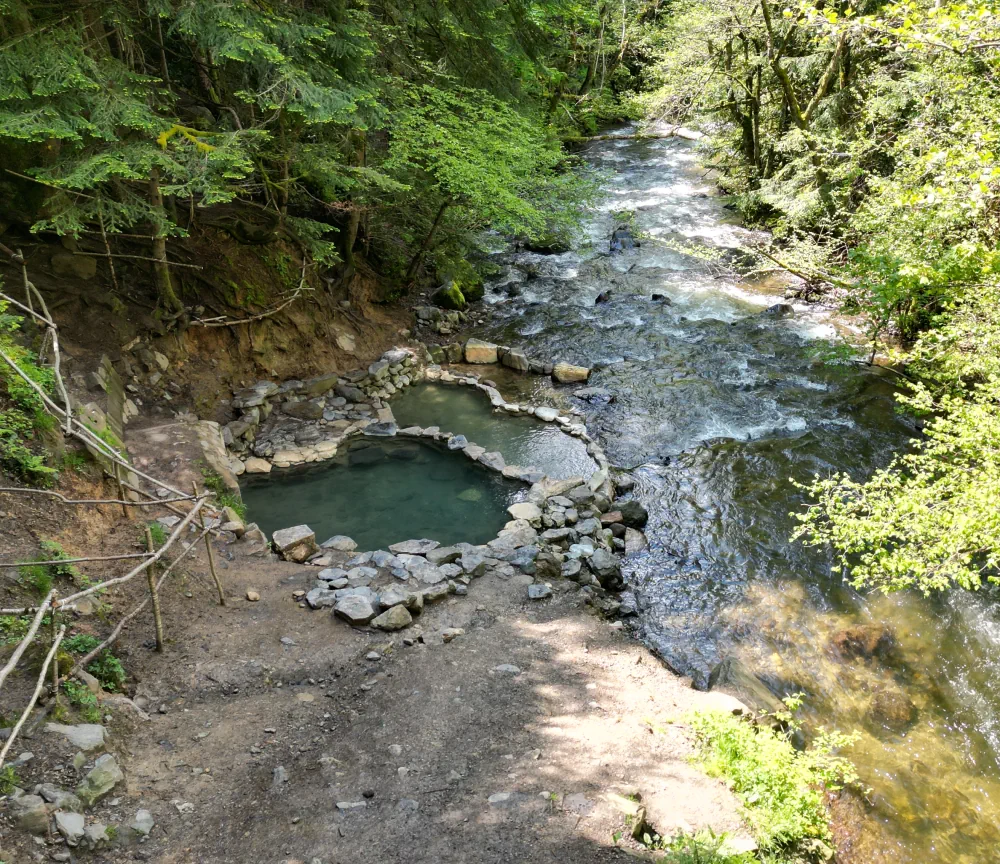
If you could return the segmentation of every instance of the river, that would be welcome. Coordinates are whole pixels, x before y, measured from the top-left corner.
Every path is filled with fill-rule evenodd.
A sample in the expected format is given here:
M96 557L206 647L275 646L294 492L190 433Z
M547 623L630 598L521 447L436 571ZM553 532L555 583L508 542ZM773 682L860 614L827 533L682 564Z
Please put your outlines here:
M574 250L553 256L522 252L498 256L505 271L487 287L493 315L480 334L527 348L533 357L555 357L595 368L590 384L608 393L575 400L615 466L633 471L639 497L650 511L649 548L626 561L628 581L640 607L639 634L673 669L703 686L712 667L727 655L737 655L779 694L805 693L804 723L861 733L850 753L872 790L869 816L849 829L855 861L930 864L1000 861L1000 770L1000 613L991 596L955 592L943 598L860 596L831 572L829 555L788 539L807 497L792 483L839 470L863 477L916 434L910 421L896 412L890 374L836 358L836 322L829 312L798 304L787 317L765 311L782 299L772 280L738 278L723 264L741 260L740 249L751 237L714 193L692 143L671 139L595 141L586 152L593 165L608 173L607 192ZM892 635L875 656L845 656L843 632L849 627L884 624ZM650 237L639 248L609 257L608 240L623 209L635 211L638 227ZM609 302L594 304L603 291L611 291Z

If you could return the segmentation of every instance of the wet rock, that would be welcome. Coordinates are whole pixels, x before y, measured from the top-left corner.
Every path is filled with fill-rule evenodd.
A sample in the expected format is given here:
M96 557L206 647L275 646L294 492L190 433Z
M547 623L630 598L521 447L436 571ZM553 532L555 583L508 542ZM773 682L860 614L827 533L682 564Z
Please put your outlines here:
M480 459L486 452L485 448L475 444L471 443L466 445L463 449L465 455L474 461L479 461Z
M21 830L37 835L48 834L51 809L40 795L22 795L9 801L7 807L10 815L17 827Z
M877 656L884 659L893 654L897 647L896 639L891 629L883 625L875 624L864 624L846 628L836 633L832 638L832 643L842 656L849 658L859 658L870 659Z
M610 291L603 291L595 298L595 305L601 305L610 302L612 295Z
M412 617L405 605L396 605L374 618L371 623L376 628L387 631L394 631L402 629L412 624Z
M528 586L527 595L529 600L539 600L546 599L552 596L552 589L548 585L537 583Z
M636 529L642 529L647 524L648 518L648 513L644 506L639 502L634 500L619 502L616 506L621 515L621 521L628 527Z
M785 318L794 314L794 309L790 304L782 303L778 303L769 307L761 313L761 317L778 318Z
M99 724L86 724L66 725L55 723L46 723L45 732L58 735L66 740L76 749L87 753L105 750L105 728Z
M315 532L307 525L299 525L276 531L272 536L273 544L280 555L287 560L299 563L304 561L318 550L315 540Z
M120 782L125 778L114 757L108 753L97 759L94 767L77 787L76 793L85 807L90 807L106 795Z
M362 596L352 595L340 598L334 606L334 614L351 624L360 626L369 622L375 617L375 611L368 599Z
M553 379L559 383L573 383L584 382L589 379L591 372L589 368L577 366L566 363L556 363L553 368L552 375Z
M785 704L737 658L731 656L725 658L713 668L709 678L708 689L721 691L735 697L754 711L772 714L786 710Z
M479 462L494 471L501 472L505 466L505 461L502 455L498 451L484 453L477 458Z
M903 732L916 720L918 712L916 706L901 689L887 685L872 694L867 716L870 721L895 732Z
M626 493L632 491L635 487L635 481L633 477L627 474L623 474L615 478L614 485L619 493Z
M577 398L586 400L594 404L607 404L614 401L614 396L610 391L605 388L599 387L586 387L573 391L573 396Z
M85 821L83 815L74 812L59 811L55 812L55 821L56 829L70 847L76 847L83 838L85 829Z
M464 353L466 362L472 364L495 364L498 362L497 345L477 339L469 339L466 343Z
M469 445L468 439L464 435L458 434L452 436L448 441L446 445L448 449L453 451L465 448Z
M633 554L644 549L647 545L647 540L644 533L634 528L626 528L624 537L626 554Z
M626 225L620 225L614 229L610 240L609 247L610 254L614 254L633 249L639 245L633 237L631 229Z
M462 310L467 306L466 299L459 287L455 282L449 281L438 288L431 297L431 301L441 308L452 310Z
M257 457L249 457L244 463L246 473L251 474L267 474L272 470L272 466L270 462L265 459Z
M393 544L388 547L391 552L396 555L404 554L413 555L422 555L432 550L437 549L441 544L437 541L426 539L415 539Z

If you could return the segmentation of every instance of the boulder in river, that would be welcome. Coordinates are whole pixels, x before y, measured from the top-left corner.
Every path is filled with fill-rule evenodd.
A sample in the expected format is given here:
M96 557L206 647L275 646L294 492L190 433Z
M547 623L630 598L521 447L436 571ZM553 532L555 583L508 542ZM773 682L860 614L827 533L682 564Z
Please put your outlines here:
M882 687L872 694L867 715L868 719L873 723L895 732L905 731L916 719L918 712L917 708L907 695L899 688L890 685Z
M638 529L642 529L646 524L648 520L648 513L642 504L635 500L627 500L629 501L617 502L615 506L621 515L621 522L627 527Z
M733 696L756 712L773 714L787 710L783 702L736 657L728 656L714 667L710 675L708 685L708 690L718 690Z
M640 245L633 236L631 228L626 225L619 225L613 231L609 246L609 251L613 254L629 250L637 247Z
M876 624L862 624L849 627L835 633L832 639L833 644L840 654L847 658L857 658L870 659L874 657L885 659L891 655L897 648L897 642L891 629L884 625Z
M764 310L761 314L763 317L776 318L785 318L794 314L794 308L790 304L782 303L776 303Z
M559 383L571 383L584 382L589 379L591 372L590 368L573 365L566 363L556 363L553 368L552 377Z
M449 281L438 288L436 292L432 295L431 300L439 307L451 310L462 310L467 306L466 299L458 285L453 281Z
M612 295L610 291L602 291L595 300L595 305L599 305L607 303L611 300Z

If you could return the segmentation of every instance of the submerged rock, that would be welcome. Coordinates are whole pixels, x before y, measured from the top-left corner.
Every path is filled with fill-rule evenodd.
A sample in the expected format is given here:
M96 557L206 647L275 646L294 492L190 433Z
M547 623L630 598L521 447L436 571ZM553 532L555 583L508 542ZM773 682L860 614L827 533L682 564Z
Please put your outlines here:
M641 529L647 524L648 518L648 512L640 502L633 500L616 503L617 510L621 515L621 520L628 528Z
M716 665L709 676L708 690L719 690L735 697L754 711L772 714L786 710L784 703L737 658L730 655Z
M864 624L846 628L836 633L832 638L833 645L844 657L869 659L876 656L884 659L893 653L898 645L891 629L883 625L875 624Z
M870 721L895 732L902 732L916 720L918 711L915 705L901 689L891 686L886 686L872 694L867 716Z

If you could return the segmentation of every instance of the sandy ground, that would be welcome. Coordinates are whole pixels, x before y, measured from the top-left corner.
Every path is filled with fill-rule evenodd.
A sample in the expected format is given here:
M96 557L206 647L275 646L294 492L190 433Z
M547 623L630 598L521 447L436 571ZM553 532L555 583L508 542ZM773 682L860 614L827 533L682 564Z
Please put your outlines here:
M176 635L166 657L149 656L138 693L150 699L151 720L138 726L126 759L128 790L122 809L149 808L158 822L151 839L137 851L143 859L161 862L464 862L620 861L613 835L626 829L627 796L640 796L650 823L666 835L703 828L739 831L736 803L726 789L690 765L688 735L675 721L705 700L617 628L586 613L574 591L563 590L544 602L526 600L526 577L477 579L468 595L426 609L415 627L392 635L353 630L324 611L300 609L291 592L307 582L309 567L259 560L234 560L224 572L231 603L213 607L207 580L195 577L182 588L195 596L175 599L167 630ZM466 631L445 644L440 632L459 627ZM248 587L261 593L259 603L242 598Z

